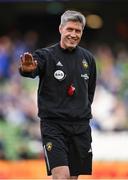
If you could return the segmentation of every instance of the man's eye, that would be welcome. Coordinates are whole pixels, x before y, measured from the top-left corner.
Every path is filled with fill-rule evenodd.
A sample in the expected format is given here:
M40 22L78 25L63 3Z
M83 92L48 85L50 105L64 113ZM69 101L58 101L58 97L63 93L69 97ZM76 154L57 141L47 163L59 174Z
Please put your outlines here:
M76 30L76 33L81 33L81 31L80 30Z
M67 30L70 32L73 30L70 28Z

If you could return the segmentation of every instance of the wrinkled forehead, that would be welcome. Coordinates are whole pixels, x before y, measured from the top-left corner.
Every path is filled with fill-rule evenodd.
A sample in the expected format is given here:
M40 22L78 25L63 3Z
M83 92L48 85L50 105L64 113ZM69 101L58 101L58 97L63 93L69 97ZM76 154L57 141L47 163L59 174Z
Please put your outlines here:
M81 30L82 32L83 28L82 23L78 21L68 21L64 24L60 26L65 29L69 28Z

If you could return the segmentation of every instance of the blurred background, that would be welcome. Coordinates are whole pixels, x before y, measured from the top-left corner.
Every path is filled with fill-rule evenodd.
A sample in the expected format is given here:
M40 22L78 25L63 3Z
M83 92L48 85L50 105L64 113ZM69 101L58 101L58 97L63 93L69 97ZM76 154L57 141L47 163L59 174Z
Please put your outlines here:
M38 78L34 79L35 80L21 77L18 72L19 60L21 54L27 51L32 53L35 49L44 47L59 41L60 36L58 31L58 27L60 22L60 16L65 10L69 9L81 11L85 15L87 23L80 45L91 51L95 55L98 72L97 87L94 102L92 106L94 116L91 122L93 141L92 145L93 149L94 169L93 174L90 178L101 179L105 178L128 179L128 92L128 1L122 0L56 0L4 0L0 0L0 179L11 178L44 178L43 161L44 157L42 147L39 126L39 120L37 116L37 94Z

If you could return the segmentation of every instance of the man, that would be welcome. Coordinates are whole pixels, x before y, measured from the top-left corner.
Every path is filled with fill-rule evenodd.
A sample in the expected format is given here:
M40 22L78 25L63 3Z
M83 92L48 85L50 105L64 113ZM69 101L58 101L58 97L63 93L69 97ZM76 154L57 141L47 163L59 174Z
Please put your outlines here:
M38 100L38 106L39 112L38 114L41 120L41 131L47 171L48 175L52 175L52 179L77 179L79 175L86 174L91 174L92 168L91 130L89 122L92 117L91 110L91 105L93 101L94 94L96 83L96 68L94 59L91 53L78 45L81 39L84 27L85 27L85 17L80 12L67 10L61 17L61 22L59 27L59 31L61 35L60 42L50 47L39 49L32 54L28 53L24 53L21 57L20 72L22 76L33 78L39 75Z

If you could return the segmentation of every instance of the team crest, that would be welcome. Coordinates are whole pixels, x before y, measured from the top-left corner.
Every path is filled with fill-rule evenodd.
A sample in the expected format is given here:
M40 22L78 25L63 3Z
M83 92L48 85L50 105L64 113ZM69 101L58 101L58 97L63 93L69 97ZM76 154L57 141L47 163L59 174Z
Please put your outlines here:
M65 79L66 75L65 74L62 70L56 70L54 73L55 80L56 79L60 81L63 81L61 80Z
M52 146L53 146L51 142L48 142L46 145L46 147L47 151L51 151L52 150Z
M88 68L88 64L86 60L87 59L83 59L82 63L84 68L87 69Z

